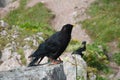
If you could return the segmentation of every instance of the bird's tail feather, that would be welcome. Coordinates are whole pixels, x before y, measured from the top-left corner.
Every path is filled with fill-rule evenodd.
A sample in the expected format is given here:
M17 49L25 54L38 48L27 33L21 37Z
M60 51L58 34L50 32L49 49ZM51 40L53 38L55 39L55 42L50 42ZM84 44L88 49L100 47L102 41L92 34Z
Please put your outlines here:
M39 57L36 57L29 63L28 67L33 66L37 66L34 64L38 61Z
M40 52L38 48L34 53L27 57L29 58L33 57L37 57L38 55L39 53L40 55Z

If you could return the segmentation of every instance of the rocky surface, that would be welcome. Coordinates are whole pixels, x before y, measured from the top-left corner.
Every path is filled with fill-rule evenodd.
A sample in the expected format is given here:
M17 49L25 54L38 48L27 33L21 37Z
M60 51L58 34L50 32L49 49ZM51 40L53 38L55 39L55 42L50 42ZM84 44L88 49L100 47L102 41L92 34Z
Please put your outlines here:
M78 80L76 79L81 80L87 80L87 65L85 61L84 62L83 58L80 57L82 56L75 54L71 55L70 53L66 53L66 55L64 55L64 60L63 58L64 63L64 67L65 73L67 77L67 80Z
M0 7L4 7L9 4L9 3L13 1L14 0L0 0Z
M43 41L45 40L42 37L42 32L39 32L35 34L27 36L23 34L25 33L22 33L26 31L24 31L17 26L13 25L14 26L9 26L7 23L2 20L0 20L0 71L4 71L12 69L19 68L19 67L27 65L30 61L30 59L28 59L28 56L33 53L34 50L33 47L35 48L38 47L39 43L38 45L38 42Z
M61 63L62 64L52 65L47 64L45 65L32 67L24 68L20 68L8 71L4 71L0 72L0 80L66 80L66 76L63 69L63 64Z
M87 66L86 62L82 59L80 55L75 55L77 54L71 55L70 53L63 56L66 58L63 59L63 63L55 65L46 64L46 62L44 61L42 62L44 63L39 66L32 67L26 68L19 68L21 67L17 68L16 66L16 69L7 71L1 71L0 74L0 80L78 80L76 79L81 80L87 80ZM90 80L95 80L96 78L95 76L93 79L93 75ZM64 69L63 67L64 64Z

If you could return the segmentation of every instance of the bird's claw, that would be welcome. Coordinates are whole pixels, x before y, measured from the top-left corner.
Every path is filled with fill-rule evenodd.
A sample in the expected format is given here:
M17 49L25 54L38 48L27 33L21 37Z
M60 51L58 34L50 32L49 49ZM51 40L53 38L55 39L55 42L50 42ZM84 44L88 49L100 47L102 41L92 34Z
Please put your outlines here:
M51 63L51 65L58 64L59 64L64 61L57 60L53 60Z

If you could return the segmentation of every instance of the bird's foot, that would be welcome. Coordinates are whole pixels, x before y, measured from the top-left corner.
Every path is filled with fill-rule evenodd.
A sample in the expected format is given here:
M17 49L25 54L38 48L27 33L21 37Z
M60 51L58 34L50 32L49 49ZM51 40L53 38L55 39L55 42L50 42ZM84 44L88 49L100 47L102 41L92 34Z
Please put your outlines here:
M51 65L58 64L62 62L59 60L50 59Z
M60 64L62 62L58 60L52 60L51 63L52 65L56 64Z
M60 58L60 60L49 58L50 62L50 65L58 64L62 62L63 62Z

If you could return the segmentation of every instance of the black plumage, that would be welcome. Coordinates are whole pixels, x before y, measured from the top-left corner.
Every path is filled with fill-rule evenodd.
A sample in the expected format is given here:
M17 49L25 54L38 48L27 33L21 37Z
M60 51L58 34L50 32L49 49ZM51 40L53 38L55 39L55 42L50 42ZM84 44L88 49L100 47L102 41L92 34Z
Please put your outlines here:
M53 61L57 63L59 63L55 61L59 61L56 59L59 58L59 57L64 51L68 45L71 39L71 34L73 26L74 25L68 24L67 24L63 26L61 30L55 33L50 37L44 41L44 42L40 44L38 48L34 53L29 56L29 58L33 58L33 59L28 66L34 66L36 62L40 59L39 63L40 62L41 62L44 57L46 56L50 59L51 63Z
M83 53L81 52L86 51L86 41L83 41L82 43L82 47L80 47L71 54L78 54L82 56L80 57L83 57Z

